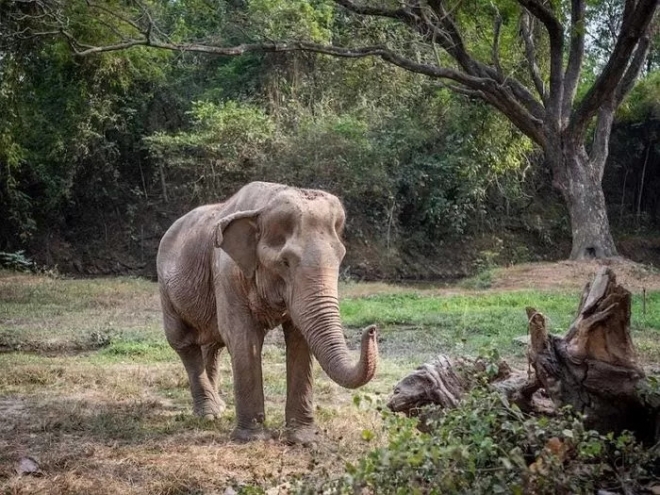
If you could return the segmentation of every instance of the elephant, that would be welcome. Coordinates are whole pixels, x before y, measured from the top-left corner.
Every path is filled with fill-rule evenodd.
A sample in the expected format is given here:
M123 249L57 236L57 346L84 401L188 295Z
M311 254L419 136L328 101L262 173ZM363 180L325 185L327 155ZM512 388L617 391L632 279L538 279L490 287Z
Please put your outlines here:
M270 438L264 426L265 417L261 353L266 332L282 325L286 349L286 372L285 441L292 443L310 443L317 433L313 416L312 383L313 355L333 382L347 388L357 388L369 382L375 374L378 358L377 331L374 325L363 330L359 359L354 364L344 338L338 303L338 278L340 264L346 252L341 237L345 222L344 208L337 197L321 190L305 189L267 182L253 182L246 185L225 202L197 207L174 222L161 239L157 257L157 272L166 338L181 360L187 372L195 414L210 419L217 417L226 409L216 386L218 353L227 346L232 367L236 420L230 439L244 441Z

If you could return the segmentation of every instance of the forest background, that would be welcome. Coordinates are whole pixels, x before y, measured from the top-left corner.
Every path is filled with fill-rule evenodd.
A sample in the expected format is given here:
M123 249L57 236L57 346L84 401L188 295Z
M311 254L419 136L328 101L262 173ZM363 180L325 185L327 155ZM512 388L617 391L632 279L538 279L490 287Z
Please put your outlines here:
M233 57L137 47L77 58L65 39L43 35L33 28L38 19L30 8L43 2L0 0L0 248L6 264L33 260L39 265L82 275L129 273L153 277L158 241L171 222L196 205L220 201L251 180L265 180L328 190L341 197L347 210L345 277L402 279L457 278L500 264L569 257L571 233L566 206L551 184L551 173L538 149L503 116L476 98L454 93L436 80L402 70L376 58L345 60L306 52L254 53ZM619 253L638 261L660 263L660 145L660 44L656 35L640 79L617 112L603 182L610 221ZM265 37L275 39L292 35L317 42L340 42L359 37L407 44L406 36L386 20L352 17L320 0L186 1L150 3L158 25L170 39L202 39L236 45ZM586 46L586 74L580 86L588 86L612 48L622 1L599 1L597 15L592 18ZM100 45L108 42L103 15L92 24L75 1L61 3L72 26ZM474 1L473 25L465 31L478 48L482 28L491 22ZM501 47L504 56L523 49L513 37ZM115 13L135 6L130 2L109 2ZM549 63L540 58L541 70Z

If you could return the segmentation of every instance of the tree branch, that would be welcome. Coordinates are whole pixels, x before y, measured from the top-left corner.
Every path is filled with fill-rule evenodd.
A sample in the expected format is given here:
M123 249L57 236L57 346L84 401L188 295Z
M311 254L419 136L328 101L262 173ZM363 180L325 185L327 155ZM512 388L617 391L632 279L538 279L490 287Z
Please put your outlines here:
M609 100L617 89L629 65L629 61L633 51L648 31L658 5L658 0L638 0L637 2L627 1L625 6L623 20L615 47L605 67L596 81L589 90L571 117L567 130L580 138L584 135L587 125L596 113L602 102Z
M104 12L130 26L134 29L139 33L143 33L144 29L138 24L131 19L116 12L102 5L87 1L87 5L91 8Z
M525 129L521 129L536 142L540 142L540 136L536 130L532 130L537 124L545 118L545 110L524 85L514 79L505 79L497 69L489 66L473 58L467 50L457 27L450 12L446 10L442 0L428 0L428 4L436 19L431 19L425 13L423 7L417 4L416 12L412 10L400 9L396 11L385 11L388 16L395 16L418 33L428 38L431 43L437 42L449 56L453 58L467 75L477 78L483 82L492 81L484 87L475 88L466 83L468 87L487 93L492 93L493 97L507 108L514 109L518 115L517 119ZM384 11L381 9L358 6L352 2L336 0L341 5L350 4L347 8L353 12L367 14L367 12Z
M481 91L473 90L454 84L439 82L437 87L448 89L453 92L466 96L473 98L477 98L483 101L487 101L486 95Z
M531 76L537 92L543 101L545 101L546 97L544 85L536 59L535 50L535 46L531 32L531 17L527 11L523 11L521 18L521 32L525 47L525 53Z
M563 27L552 11L547 8L535 0L517 0L531 14L542 22L548 32L550 43L550 81L549 96L546 101L546 120L558 129L561 117L561 107L563 88L563 49L564 45L563 32Z
M651 45L649 33L641 38L630 63L620 82L615 94L615 104L618 106L633 87L639 75L650 50Z
M609 151L609 141L616 107L616 103L611 100L602 104L598 111L595 129L594 130L594 139L591 150L589 163L596 176L594 177L598 182L602 181L606 162Z
M571 0L571 38L569 56L564 78L564 86L562 108L562 128L566 125L569 119L579 80L584 54L585 30L585 0Z
M599 180L602 180L606 161L609 153L609 140L615 111L627 93L632 89L644 63L650 47L650 37L647 35L641 39L636 49L632 59L619 85L611 99L600 106L598 110L596 124L594 132L594 139L590 159L590 163Z
M446 52L469 74L477 76L482 76L486 75L483 64L478 63L468 52L456 25L450 13L446 11L441 0L429 0L428 3L436 15L441 29L446 35L437 40Z

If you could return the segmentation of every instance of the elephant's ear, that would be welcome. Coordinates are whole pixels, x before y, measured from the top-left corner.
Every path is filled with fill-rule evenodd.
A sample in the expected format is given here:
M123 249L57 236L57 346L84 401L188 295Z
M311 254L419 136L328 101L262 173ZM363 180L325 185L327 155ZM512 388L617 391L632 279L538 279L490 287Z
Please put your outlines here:
M227 216L219 221L216 227L214 235L214 247L223 249L237 264L248 278L252 277L257 266L257 245L259 232L257 222L260 210L250 210L237 212Z

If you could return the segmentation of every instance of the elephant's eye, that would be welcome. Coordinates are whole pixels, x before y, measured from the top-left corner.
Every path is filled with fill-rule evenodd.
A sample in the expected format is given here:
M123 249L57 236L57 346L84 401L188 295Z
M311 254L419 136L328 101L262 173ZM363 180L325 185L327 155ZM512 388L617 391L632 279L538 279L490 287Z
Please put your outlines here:
M282 258L281 261L281 263L283 266L288 268L290 265L290 263L288 259L286 258Z

